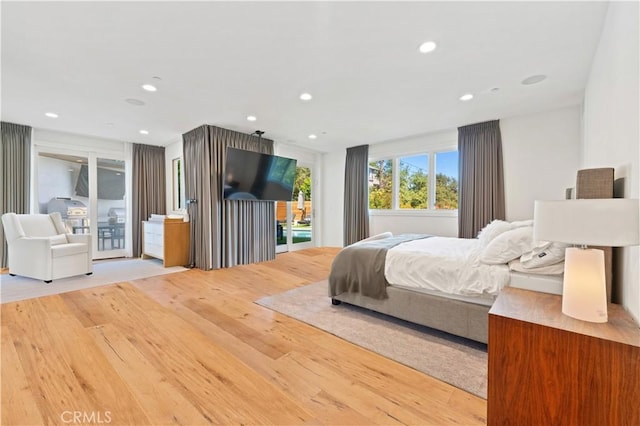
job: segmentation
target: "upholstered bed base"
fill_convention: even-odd
[[[490,306],[479,305],[389,286],[387,288],[388,298],[381,300],[369,298],[358,293],[343,293],[332,298],[333,303],[343,302],[358,306],[418,324],[484,343],[488,343],[488,313]]]

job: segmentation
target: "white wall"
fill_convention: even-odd
[[[510,221],[533,218],[533,204],[536,199],[563,199],[566,188],[575,186],[576,172],[579,167],[580,133],[580,108],[576,106],[523,116],[503,118],[500,123],[502,137],[505,180],[506,219]],[[397,233],[408,232],[426,233],[434,235],[456,237],[458,229],[457,215],[446,212],[427,212],[394,211],[373,213],[370,218],[370,231],[372,235],[386,231]],[[334,246],[342,246],[342,221],[345,151],[341,150],[323,155],[326,202],[324,211],[327,218],[324,244]],[[399,140],[370,145],[369,158],[382,158],[386,156],[405,155],[428,151],[452,148],[457,150],[457,129],[416,136]]]
[[[615,179],[624,178],[624,198],[640,198],[640,169],[639,146],[640,142],[639,121],[639,37],[639,6],[637,2],[610,2],[608,11],[597,51],[592,64],[585,93],[583,120],[582,168],[601,167],[615,167]],[[640,322],[640,251],[638,246],[617,250],[616,284],[620,286],[621,304]]]
[[[580,108],[575,106],[535,114],[501,119],[500,124],[503,145],[506,221],[533,219],[534,200],[565,199],[565,189],[575,187],[576,172],[579,168],[580,136]]]
[[[343,216],[344,194],[344,184],[345,162],[346,151],[342,149],[329,153],[323,153],[321,159],[323,180],[322,191],[323,202],[321,206],[322,218],[322,243],[324,246],[343,247]]]

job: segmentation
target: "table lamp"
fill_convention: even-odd
[[[639,210],[640,200],[634,199],[610,198],[612,199],[584,199],[553,201],[535,201],[534,212],[534,228],[533,235],[535,240],[567,243],[577,246],[566,248],[563,285],[562,310],[563,314],[585,321],[602,323],[607,322],[607,308],[604,251],[587,248],[588,245],[615,247],[638,245],[640,241],[639,222]]]

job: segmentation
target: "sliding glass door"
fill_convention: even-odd
[[[37,184],[35,188],[37,195],[37,213],[60,212],[69,233],[88,233],[92,234],[93,258],[98,259],[127,256],[126,235],[131,230],[127,220],[125,160],[121,159],[99,157],[93,154],[72,153],[48,149],[38,151],[36,168]]]
[[[280,201],[276,203],[277,231],[277,243],[276,252],[278,253],[312,247],[313,245],[313,237],[312,182],[311,175],[312,171],[311,167],[299,166],[296,170],[296,176],[294,184],[294,188],[291,201]]]

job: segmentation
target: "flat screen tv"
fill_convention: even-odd
[[[224,190],[223,195],[224,199],[247,200],[291,201],[297,163],[295,159],[232,148],[227,148],[224,176]]]

